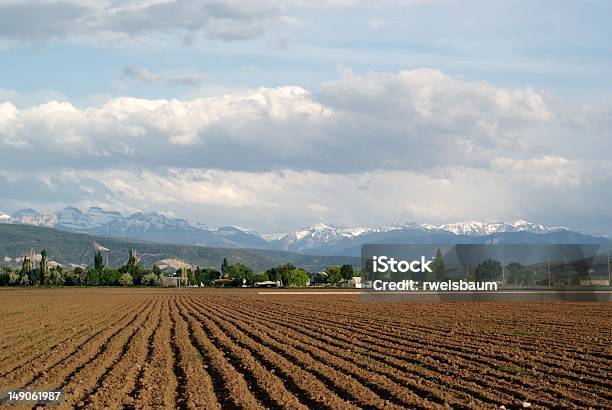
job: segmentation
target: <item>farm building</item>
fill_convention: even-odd
[[[311,275],[309,285],[314,287],[319,286],[323,286],[327,285],[327,280],[328,276],[327,272],[317,272]]]
[[[363,279],[359,276],[357,276],[349,279],[348,280],[344,279],[337,284],[337,287],[346,288],[362,288],[362,283],[361,279]]]

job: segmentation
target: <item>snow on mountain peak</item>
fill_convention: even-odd
[[[542,225],[529,222],[522,219],[519,219],[512,223],[496,221],[484,222],[473,221],[445,224],[437,226],[431,225],[422,225],[423,227],[427,226],[428,229],[435,229],[442,230],[454,233],[458,235],[488,235],[503,232],[521,232],[523,231],[535,233],[543,233],[563,231],[569,229],[565,227],[546,227]]]
[[[74,232],[173,243],[225,247],[254,247],[289,250],[298,252],[332,247],[342,242],[348,246],[354,240],[356,245],[370,239],[368,235],[388,232],[398,230],[410,235],[411,231],[430,232],[448,232],[456,235],[483,236],[506,232],[526,232],[544,234],[571,230],[564,227],[549,227],[519,219],[512,222],[493,221],[483,222],[473,220],[438,225],[412,222],[403,224],[378,227],[361,226],[349,228],[320,222],[308,227],[285,234],[261,235],[252,230],[236,226],[221,226],[217,228],[210,228],[200,223],[193,223],[159,212],[136,212],[128,216],[123,216],[119,212],[107,211],[98,207],[91,207],[84,211],[74,207],[67,207],[58,212],[38,212],[32,209],[26,209],[15,212],[10,216],[0,212],[0,223],[18,223],[56,228]]]

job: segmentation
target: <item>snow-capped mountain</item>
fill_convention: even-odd
[[[379,227],[363,227],[345,228],[322,223],[285,234],[261,235],[254,231],[236,226],[225,226],[210,228],[200,223],[191,223],[183,219],[171,218],[156,212],[147,213],[137,212],[128,216],[95,207],[82,211],[74,207],[68,207],[56,212],[40,212],[30,209],[21,210],[9,216],[0,212],[0,223],[16,223],[50,227],[66,231],[111,237],[135,239],[155,242],[228,248],[253,248],[282,250],[320,255],[359,255],[361,245],[368,243],[583,243],[608,240],[587,235],[565,227],[549,227],[521,220],[513,222],[485,222],[471,221],[438,225],[410,223]]]
[[[168,243],[236,248],[241,247],[262,248],[266,249],[270,247],[267,241],[253,231],[232,226],[210,229],[201,224],[192,224],[182,219],[169,218],[162,214],[155,212],[149,213],[137,212],[128,216],[124,216],[118,212],[108,211],[98,207],[93,207],[84,212],[74,207],[67,207],[59,211],[53,212],[38,212],[32,209],[19,210],[7,218],[3,218],[0,222],[34,225],[38,226],[49,227],[71,232],[122,238],[126,238]]]
[[[405,238],[417,235],[422,236],[429,233],[431,238],[434,234],[450,233],[454,236],[463,236],[480,237],[499,233],[524,232],[542,234],[566,231],[571,229],[564,227],[547,227],[521,220],[510,223],[506,222],[482,222],[472,221],[438,225],[410,223],[399,225],[380,227],[340,228],[320,223],[308,228],[289,233],[275,242],[280,249],[301,252],[314,251],[318,254],[324,248],[336,249],[339,243],[345,244],[353,242],[364,243],[363,239],[381,238],[381,234],[393,232]]]
[[[24,209],[16,212],[11,215],[11,222],[32,225],[48,227],[55,227],[57,224],[57,215],[53,213],[42,212],[40,213],[32,209]]]
[[[318,248],[324,245],[338,242],[344,240],[375,232],[386,232],[395,229],[399,227],[388,227],[372,228],[368,227],[348,228],[344,228],[332,226],[322,223],[318,223],[312,227],[289,233],[274,242],[281,249],[302,252]]]
[[[540,224],[531,223],[524,220],[518,220],[512,223],[504,222],[485,222],[471,221],[459,223],[444,224],[439,226],[425,225],[421,225],[424,227],[452,232],[458,235],[474,235],[479,236],[502,232],[519,232],[544,233],[558,232],[571,229],[564,227],[546,227]]]

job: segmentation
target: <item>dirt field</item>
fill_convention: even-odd
[[[65,388],[67,406],[125,408],[323,408],[497,408],[549,407],[560,408],[612,408],[612,303],[499,303],[365,302],[356,295],[257,295],[257,291],[191,290],[52,289],[48,290],[0,290],[0,388],[49,389]]]

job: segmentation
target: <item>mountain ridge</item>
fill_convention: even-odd
[[[43,249],[47,251],[49,260],[64,266],[85,265],[91,266],[95,254],[101,246],[109,250],[102,253],[109,266],[116,268],[127,263],[129,250],[134,250],[138,255],[142,264],[149,266],[159,263],[166,263],[170,260],[178,260],[195,266],[219,268],[224,258],[228,259],[229,263],[242,263],[258,271],[265,270],[283,263],[290,263],[310,271],[319,271],[330,265],[347,264],[360,265],[357,257],[343,256],[308,255],[276,250],[236,248],[232,249],[225,248],[194,246],[162,243],[94,236],[86,234],[68,232],[52,228],[20,224],[0,224],[0,257],[6,264],[18,264],[21,256],[40,253]]]
[[[442,240],[446,243],[460,240],[469,242],[496,241],[506,241],[512,236],[507,234],[515,233],[515,240],[521,242],[528,237],[533,241],[548,241],[552,238],[566,240],[573,237],[588,241],[595,239],[606,242],[607,238],[594,236],[562,226],[550,227],[520,219],[513,222],[493,221],[469,221],[437,225],[422,223],[410,223],[377,227],[343,227],[322,223],[284,234],[262,235],[253,230],[229,225],[212,228],[200,223],[192,223],[180,218],[170,218],[159,212],[138,212],[125,216],[116,211],[108,211],[98,207],[91,207],[85,211],[72,207],[67,207],[59,211],[51,212],[38,212],[33,209],[22,209],[9,216],[0,212],[0,223],[22,224],[53,228],[69,232],[109,237],[186,245],[208,246],[226,248],[245,248],[279,250],[323,255],[344,254],[357,255],[356,249],[363,243],[381,241],[385,243],[421,243]]]

